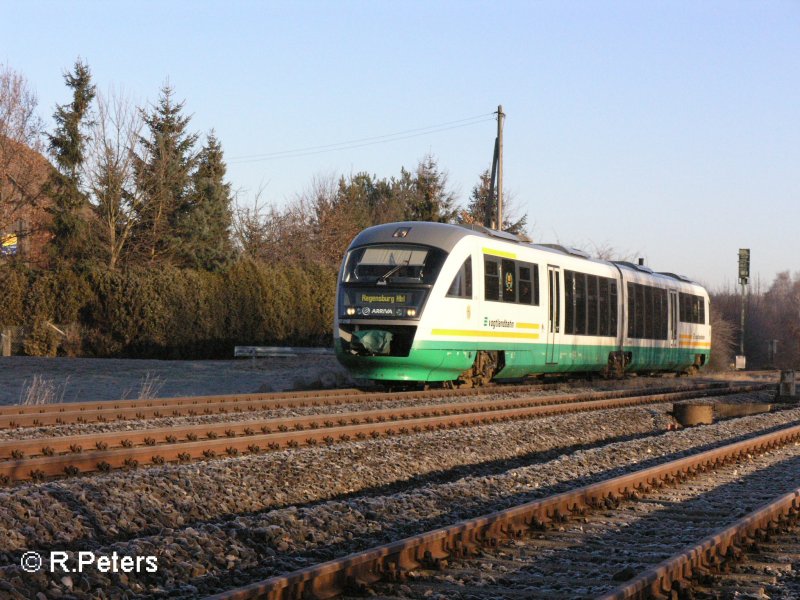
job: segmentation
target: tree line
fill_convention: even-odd
[[[35,96],[23,74],[0,64],[0,237],[33,209],[45,213],[45,260],[39,264],[25,259],[24,253],[0,256],[0,327],[21,326],[26,331],[22,352],[33,355],[147,356],[177,358],[229,357],[234,344],[330,344],[334,295],[338,265],[350,240],[363,228],[384,222],[418,220],[458,223],[484,223],[492,204],[489,170],[479,174],[464,206],[448,185],[447,173],[432,155],[423,156],[415,166],[385,178],[366,172],[314,179],[284,207],[264,201],[259,193],[251,204],[238,205],[228,178],[222,143],[212,130],[203,136],[191,130],[191,120],[169,83],[162,86],[156,103],[139,108],[121,94],[97,92],[88,64],[78,59],[64,78],[70,101],[55,107],[52,131],[45,131]],[[745,351],[751,366],[797,366],[800,360],[800,275],[780,274],[766,291],[756,290],[746,301]],[[735,291],[712,292],[713,364],[719,368],[728,368],[738,350],[741,298]],[[506,211],[503,230],[525,234],[527,217],[513,218],[513,207]]]
[[[336,273],[347,243],[362,229],[376,224],[407,219],[457,223],[483,223],[491,205],[488,169],[479,175],[465,206],[461,206],[435,156],[425,155],[414,168],[401,167],[397,176],[382,177],[364,172],[314,180],[286,206],[263,202],[259,193],[251,204],[240,205],[228,179],[222,143],[213,131],[203,136],[191,129],[191,118],[169,84],[164,84],[154,105],[137,107],[121,94],[97,92],[88,64],[79,59],[63,77],[70,99],[54,108],[52,131],[45,131],[36,111],[36,99],[23,75],[0,64],[0,234],[10,231],[20,209],[33,208],[48,215],[38,226],[47,232],[46,259],[34,264],[22,253],[0,257],[0,285],[5,291],[0,310],[0,326],[25,327],[25,354],[198,357],[229,356],[235,343],[329,343]],[[20,146],[48,156],[50,162],[44,169],[20,168]],[[524,233],[527,216],[510,219],[507,212],[505,230]],[[71,325],[69,332],[54,325]]]
[[[716,313],[720,334],[725,340],[714,349],[726,365],[732,363],[735,355],[740,353],[742,341],[748,367],[768,367],[784,369],[800,369],[800,273],[791,274],[788,270],[778,274],[766,290],[761,290],[759,285],[742,297],[741,292],[730,289],[718,291],[712,294],[712,315]],[[742,304],[745,312],[745,325],[742,337],[741,320]]]

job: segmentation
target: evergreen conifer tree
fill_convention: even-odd
[[[177,249],[177,256],[182,265],[215,272],[226,266],[232,260],[234,252],[231,238],[232,216],[232,202],[231,185],[225,181],[226,168],[221,144],[212,131],[198,157],[196,169],[192,176],[192,189],[188,204],[182,211],[177,231],[181,243]]]
[[[480,175],[478,183],[473,187],[466,210],[461,212],[457,220],[461,223],[475,223],[484,226],[489,220],[490,213],[494,210],[494,200],[491,188],[491,172],[487,169]],[[524,234],[527,223],[527,213],[515,221],[513,215],[514,210],[509,198],[504,193],[504,213],[502,230],[516,235]]]
[[[134,162],[134,169],[137,186],[142,195],[142,202],[137,206],[136,225],[132,231],[132,245],[141,259],[147,262],[174,261],[182,241],[179,223],[190,210],[191,175],[197,159],[194,153],[194,146],[198,136],[187,132],[190,117],[182,114],[184,103],[176,103],[173,98],[174,91],[167,82],[162,88],[158,104],[149,112],[143,111],[143,118],[150,135],[141,139],[143,152]]]
[[[65,82],[73,93],[72,102],[57,107],[54,116],[56,126],[53,135],[48,135],[49,147],[56,164],[56,170],[52,173],[47,186],[48,193],[53,199],[54,203],[51,209],[53,216],[54,249],[58,260],[79,263],[88,257],[90,250],[87,219],[90,212],[88,201],[81,184],[81,172],[85,155],[86,137],[84,130],[92,101],[95,96],[95,87],[91,82],[91,74],[87,64],[78,59],[74,66],[74,70],[64,75]]]
[[[434,156],[428,154],[419,162],[414,180],[414,193],[410,199],[410,203],[407,208],[409,220],[444,222],[451,222],[455,219],[457,212],[454,206],[455,196],[453,192],[447,190],[447,174],[439,169],[438,163]]]

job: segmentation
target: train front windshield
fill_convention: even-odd
[[[357,317],[406,319],[418,317],[429,288],[433,285],[446,257],[446,253],[438,249],[421,246],[388,244],[370,246],[353,249],[347,255],[342,274],[340,302],[341,316],[347,318]]]
[[[405,245],[401,246],[382,245],[359,248],[351,251],[347,257],[342,282],[347,283],[358,283],[382,286],[410,284],[426,284],[430,285],[434,282],[443,262],[445,253],[436,249]]]

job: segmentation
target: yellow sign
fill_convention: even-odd
[[[0,254],[7,255],[12,255],[17,253],[18,243],[17,234],[9,234],[2,237],[2,242],[0,245]]]

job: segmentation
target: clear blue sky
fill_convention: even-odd
[[[0,0],[0,60],[26,76],[38,94],[40,113],[49,122],[55,105],[70,99],[61,76],[79,56],[88,62],[99,90],[122,88],[139,103],[154,102],[167,77],[199,133],[215,129],[229,161],[229,179],[245,204],[264,186],[264,199],[282,205],[307,188],[314,177],[367,172],[386,178],[414,165],[428,152],[436,156],[463,204],[482,170],[489,167],[496,126],[492,120],[404,140],[289,158],[245,162],[244,157],[369,138],[490,114],[501,103],[505,110],[505,184],[519,210],[527,212],[534,239],[587,247],[607,245],[645,258],[652,268],[684,273],[715,288],[736,283],[737,248],[751,247],[753,274],[766,286],[780,270],[800,271],[800,1],[755,2],[483,2],[295,1],[291,2],[197,1],[76,2]]]

